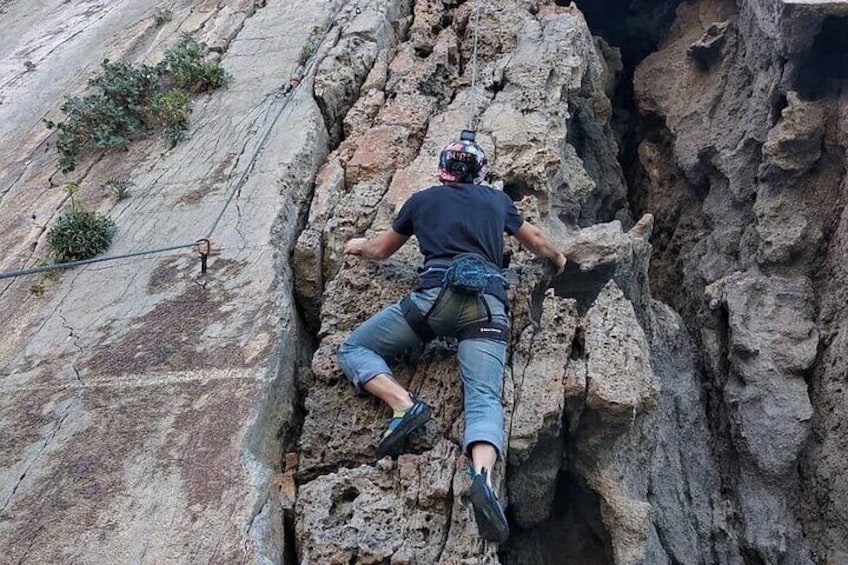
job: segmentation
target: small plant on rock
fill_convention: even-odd
[[[103,186],[111,191],[114,195],[117,201],[119,202],[124,200],[130,196],[130,189],[135,185],[131,181],[112,178],[107,181]]]
[[[173,12],[167,9],[163,9],[157,11],[154,15],[154,23],[156,27],[161,27],[166,23],[172,20],[173,16]]]
[[[169,141],[172,147],[185,139],[188,130],[189,116],[191,108],[191,100],[189,95],[185,90],[173,89],[154,97],[151,106],[151,111],[158,125],[163,128],[164,134]]]
[[[230,83],[231,77],[216,61],[205,61],[207,50],[205,46],[190,36],[184,34],[176,45],[166,52],[163,61],[167,75],[173,81],[176,88],[193,93],[209,91],[226,86]]]
[[[46,288],[44,281],[42,280],[32,284],[29,290],[30,294],[39,297],[43,296],[45,294]]]
[[[325,25],[319,25],[313,27],[306,43],[302,48],[299,57],[299,64],[305,65],[312,56],[317,50],[321,42],[322,36],[325,32]]]
[[[315,44],[310,41],[303,46],[300,53],[299,58],[299,64],[305,65],[310,58],[314,53],[316,49]]]
[[[61,276],[61,272],[58,270],[52,270],[41,274],[38,281],[32,284],[29,290],[31,294],[37,297],[42,297],[46,292],[48,283],[60,280]],[[40,266],[46,266],[52,264],[49,259],[40,263]]]
[[[48,241],[52,249],[53,258],[56,263],[62,263],[89,259],[107,250],[111,243],[115,232],[115,224],[111,219],[97,212],[86,210],[78,200],[76,196],[78,189],[77,185],[69,185],[68,190],[70,196],[71,210],[59,218],[57,223],[48,234]]]

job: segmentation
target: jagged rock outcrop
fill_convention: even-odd
[[[846,36],[848,9],[842,2],[766,1],[752,2],[701,1],[681,6],[666,41],[636,70],[635,89],[640,112],[653,124],[639,147],[647,208],[656,214],[657,234],[652,284],[660,296],[682,310],[704,357],[711,429],[717,440],[723,492],[728,493],[742,555],[765,562],[842,562],[846,554],[844,520],[840,520],[844,486],[832,470],[844,464],[844,434],[838,431],[834,395],[841,395],[836,373],[845,369],[845,353],[833,339],[846,310],[832,298],[844,295],[843,243],[846,178]]]
[[[534,562],[556,559],[577,562],[685,562],[714,547],[709,538],[726,528],[690,347],[679,319],[651,298],[648,282],[650,215],[634,225],[627,208],[622,171],[614,159],[618,149],[609,126],[611,89],[620,63],[614,50],[593,39],[579,11],[532,2],[488,3],[480,12],[479,92],[470,93],[469,2],[458,6],[425,1],[415,4],[410,29],[400,21],[384,55],[374,56],[371,72],[323,67],[327,76],[361,76],[359,95],[341,121],[346,136],[319,173],[309,222],[293,252],[298,294],[320,341],[313,360],[311,379],[303,382],[305,416],[300,443],[300,497],[296,517],[300,559],[332,562],[391,559],[400,562]],[[465,494],[468,484],[462,473],[468,462],[458,449],[462,423],[461,400],[451,343],[438,342],[396,364],[396,378],[437,407],[435,418],[396,464],[373,461],[373,450],[388,413],[374,401],[358,400],[335,362],[335,349],[358,322],[412,288],[418,256],[411,244],[382,264],[341,256],[347,238],[385,228],[407,196],[429,185],[436,153],[464,127],[468,103],[478,104],[478,136],[493,158],[493,182],[516,199],[527,217],[544,226],[574,259],[568,271],[556,281],[512,241],[512,352],[505,383],[509,447],[502,496],[509,502],[515,533],[499,557],[477,539]],[[541,544],[535,534],[558,523],[565,529],[596,532],[561,555]],[[444,473],[427,472],[437,457],[453,476],[446,490]],[[562,501],[557,492],[565,488],[580,492],[585,502]],[[374,30],[361,30],[359,36],[369,38],[386,24],[369,16]],[[384,4],[381,12],[388,21],[405,11]],[[674,380],[669,400],[662,401],[663,380]],[[409,494],[408,477],[420,477],[416,494]],[[684,435],[662,432],[670,426],[684,428]],[[695,473],[686,466],[698,459],[705,461]],[[680,504],[680,492],[690,492],[690,503]],[[568,526],[557,521],[563,512],[570,512]],[[734,555],[731,542],[718,551]]]

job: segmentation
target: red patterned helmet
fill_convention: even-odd
[[[474,141],[462,140],[452,142],[443,148],[440,154],[437,175],[440,181],[447,182],[480,183],[488,171],[488,162],[484,150]]]

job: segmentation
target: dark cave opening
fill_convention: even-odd
[[[580,315],[584,315],[595,301],[603,288],[613,277],[615,273],[615,264],[603,265],[587,271],[582,271],[579,265],[570,260],[566,265],[564,271],[554,279],[551,286],[558,297],[571,298],[577,300],[577,307]]]
[[[665,130],[665,123],[651,116],[642,116],[637,109],[633,84],[635,69],[642,60],[656,50],[673,22],[677,7],[683,0],[606,0],[594,1],[584,0],[575,2],[585,16],[590,29],[612,46],[620,49],[623,65],[612,99],[613,115],[610,123],[619,144],[619,160],[627,184],[631,213],[636,220],[646,210],[641,204],[644,199],[640,186],[644,184],[644,170],[638,156],[638,148],[641,141],[655,132]]]
[[[514,527],[509,540],[501,548],[499,555],[501,562],[507,565],[536,565],[542,563],[552,565],[606,565],[613,563],[609,538],[602,524],[599,497],[570,472],[564,471],[558,478],[553,507],[549,518],[535,527],[526,529]]]
[[[640,180],[643,174],[637,151],[640,142],[648,132],[653,131],[656,125],[651,119],[640,116],[636,106],[633,82],[636,67],[643,59],[656,50],[673,22],[677,8],[683,0],[576,0],[577,7],[582,11],[593,34],[600,36],[611,46],[620,49],[624,69],[618,78],[612,100],[613,114],[610,122],[619,146],[619,158],[628,188],[631,212],[636,219],[642,211],[634,199],[638,199]],[[569,5],[571,0],[556,0],[557,5]]]
[[[577,6],[584,14],[591,30],[605,39],[610,45],[621,48],[626,70],[632,70],[643,59],[657,48],[658,44],[673,21],[676,9],[683,0],[576,0]],[[556,0],[558,5],[569,5],[569,0]]]
[[[627,189],[627,204],[633,217],[638,219],[650,206],[645,186],[645,172],[638,155],[639,144],[646,138],[661,147],[670,145],[670,138],[663,119],[653,115],[641,116],[637,108],[633,83],[636,66],[647,56],[655,51],[673,22],[680,0],[577,0],[577,6],[584,14],[592,32],[601,37],[611,46],[621,49],[623,69],[618,79],[611,102],[613,110],[611,125],[619,147],[618,159],[622,169]],[[610,537],[601,520],[599,497],[564,463],[557,481],[556,493],[550,516],[539,524],[523,530],[512,522],[513,533],[498,555],[503,563],[511,565],[538,564],[569,564],[604,565],[613,562]],[[568,262],[565,271],[551,283],[557,296],[575,299],[581,316],[589,309],[604,286],[615,274],[615,266],[604,266],[583,272],[575,262]],[[575,129],[570,130],[569,142],[582,157],[583,136],[592,133],[580,128],[579,119],[575,119]],[[525,192],[520,186],[511,185],[507,191],[513,198],[523,196]],[[575,337],[575,353],[583,348],[581,333]],[[602,212],[595,221],[610,221]],[[569,5],[571,0],[556,0],[558,5]],[[604,203],[603,211],[615,208]],[[602,175],[592,174],[593,179],[597,181]]]
[[[640,144],[646,139],[661,145],[667,143],[668,134],[664,120],[654,115],[641,115],[637,107],[633,83],[636,68],[647,56],[656,51],[672,24],[682,0],[576,0],[577,7],[582,11],[593,34],[599,36],[612,47],[620,49],[623,68],[618,77],[612,97],[612,114],[610,125],[616,139],[619,151],[617,156],[624,178],[627,193],[626,197],[630,215],[635,220],[651,210],[646,189],[646,173],[638,154]],[[558,5],[568,5],[570,0],[555,0]],[[604,222],[614,218],[601,216],[597,219]],[[656,232],[650,241],[656,245]],[[568,139],[573,145],[580,140]]]
[[[519,178],[508,178],[504,178],[503,190],[515,203],[521,200],[526,196],[535,195],[536,191],[532,189],[530,184],[524,180]]]
[[[808,100],[816,100],[826,98],[836,98],[848,85],[848,32],[848,16],[840,17],[830,16],[823,21],[820,33],[816,37],[812,46],[800,62],[793,81],[793,86],[802,98]]]

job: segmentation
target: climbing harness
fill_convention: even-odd
[[[491,290],[493,284],[500,284],[507,289],[508,283],[501,273],[492,273],[485,260],[477,254],[470,253],[458,255],[450,265],[427,267],[421,276],[431,273],[442,273],[439,294],[427,312],[423,314],[408,294],[401,300],[400,305],[405,320],[422,341],[427,342],[437,337],[428,320],[448,291],[476,298],[483,306],[487,315],[487,319],[463,327],[454,336],[461,341],[465,339],[484,338],[502,341],[507,341],[507,327],[493,320],[491,310],[483,295]]]

